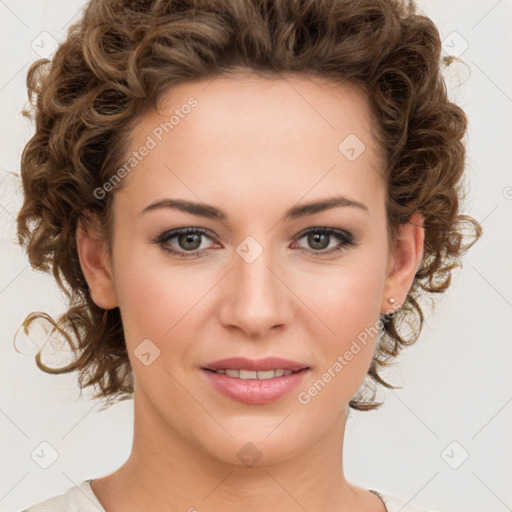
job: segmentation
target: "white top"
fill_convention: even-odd
[[[71,488],[64,494],[50,498],[26,509],[21,512],[106,512],[100,503],[93,491],[90,484],[93,480],[89,479],[76,486]],[[379,496],[384,503],[388,512],[434,512],[419,509],[408,504],[404,500],[389,496],[379,491],[369,490]]]

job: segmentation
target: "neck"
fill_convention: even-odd
[[[201,448],[183,433],[178,432],[158,414],[142,390],[136,386],[134,398],[135,411],[134,440],[130,456],[123,466],[113,474],[94,481],[92,487],[107,512],[140,510],[147,508],[149,501],[153,510],[219,511],[234,512],[242,509],[246,512],[266,510],[283,511],[299,510],[318,511],[350,511],[361,510],[361,503],[370,499],[378,511],[377,497],[369,498],[367,492],[346,482],[343,471],[343,445],[346,417],[345,409],[336,419],[331,428],[312,445],[298,448],[296,456],[281,461],[263,457],[258,461],[261,454],[252,444],[242,445],[237,463],[222,460],[209,454],[205,446]],[[367,495],[363,500],[361,490]],[[263,465],[262,460],[272,461]]]

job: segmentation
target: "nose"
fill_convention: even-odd
[[[274,329],[281,328],[290,324],[293,312],[292,303],[294,295],[286,283],[286,276],[281,266],[277,264],[269,249],[264,251],[251,262],[251,258],[245,258],[243,252],[235,254],[233,260],[233,266],[226,278],[220,311],[220,320],[226,328],[242,330],[247,337],[262,338]]]

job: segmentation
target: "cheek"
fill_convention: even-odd
[[[166,335],[171,336],[171,330],[177,331],[199,312],[201,299],[216,280],[208,279],[208,274],[170,260],[156,250],[144,248],[123,252],[120,244],[116,268],[116,290],[126,332],[132,343],[146,338],[164,341]]]
[[[330,332],[338,341],[347,340],[357,336],[359,332],[374,323],[379,316],[385,279],[385,267],[386,263],[382,257],[375,257],[378,251],[369,250],[360,252],[346,259],[336,268],[325,268],[318,271],[314,277],[302,279],[300,286],[300,296],[311,310],[323,321],[326,332]]]
[[[169,409],[167,399],[172,393],[174,404],[189,404],[187,415],[197,414],[199,423],[204,422],[201,411],[190,406],[190,395],[169,375],[179,375],[179,381],[188,377],[189,362],[197,363],[197,358],[189,351],[194,349],[194,340],[208,315],[205,310],[208,306],[207,293],[219,280],[219,276],[206,266],[199,268],[201,264],[191,265],[169,258],[157,249],[143,246],[126,251],[120,242],[117,248],[116,269],[116,288],[130,359],[138,383],[150,399],[159,402],[159,407],[168,412],[171,423],[179,426],[183,421],[183,408]],[[158,357],[147,366],[138,361],[139,347],[144,346],[151,358],[157,352],[151,344],[141,345],[142,340],[150,339],[159,349]]]
[[[374,248],[357,253],[357,257],[344,260],[344,265],[329,273],[319,272],[315,280],[310,279],[303,283],[301,290],[298,294],[316,315],[315,324],[317,326],[312,335],[317,341],[319,366],[317,378],[320,377],[317,386],[309,391],[305,390],[310,398],[321,391],[322,397],[318,401],[325,404],[329,400],[339,401],[350,400],[362,383],[370,365],[381,326],[380,313],[386,261],[380,257],[374,256],[382,253]]]
[[[314,329],[316,370],[312,377],[299,392],[297,398],[299,403],[311,417],[323,417],[323,421],[334,421],[342,406],[352,399],[363,383],[371,363],[379,333],[380,324],[379,297],[371,280],[372,275],[368,273],[364,281],[351,275],[340,278],[336,286],[331,285],[316,297],[316,305],[311,307],[322,320],[314,322],[320,329]]]

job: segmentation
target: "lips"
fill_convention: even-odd
[[[234,377],[224,374],[220,374],[210,370],[201,369],[201,374],[214,389],[226,398],[248,405],[263,405],[275,402],[286,397],[303,382],[306,377],[311,374],[311,369],[304,369],[292,372],[288,375],[285,375],[264,380],[256,379],[243,379]]]
[[[250,359],[243,357],[232,357],[209,363],[202,367],[203,369],[213,371],[226,369],[235,370],[260,371],[265,371],[281,369],[295,372],[309,368],[308,364],[306,363],[275,357],[269,357],[261,359]]]

